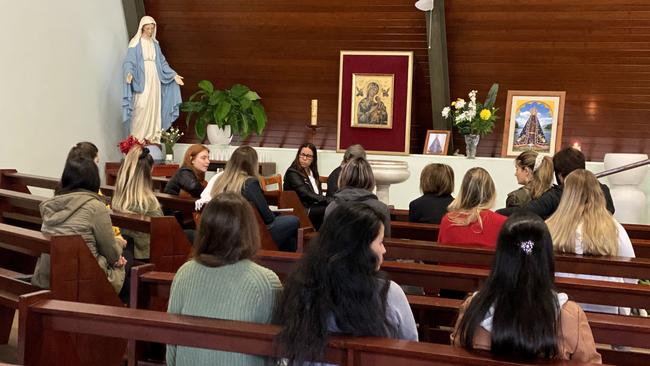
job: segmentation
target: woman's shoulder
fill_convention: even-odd
[[[570,319],[574,319],[577,320],[580,316],[580,314],[584,314],[584,312],[580,306],[575,302],[571,300],[567,300],[561,307],[561,313],[563,317],[566,317]]]
[[[481,216],[485,219],[491,219],[498,223],[504,223],[507,219],[508,217],[488,209],[485,209],[480,212]]]
[[[529,190],[524,186],[521,187],[507,194],[508,199],[514,200],[517,203],[522,204],[527,202],[531,200],[532,198]]]
[[[99,194],[91,192],[76,192],[70,194],[78,195],[83,198],[88,198],[84,205],[89,208],[95,211],[108,212],[105,201],[103,200]]]
[[[238,263],[246,273],[250,276],[252,280],[256,282],[260,287],[269,289],[280,288],[282,287],[280,280],[276,273],[271,270],[256,263],[248,259],[244,259]]]

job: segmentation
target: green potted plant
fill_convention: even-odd
[[[211,144],[229,144],[233,133],[238,133],[244,140],[252,131],[258,135],[262,134],[266,124],[267,118],[264,108],[260,101],[258,93],[241,84],[235,84],[229,89],[223,90],[215,89],[213,83],[207,80],[201,80],[198,84],[199,90],[191,96],[188,101],[181,103],[180,107],[182,111],[187,112],[186,122],[188,125],[195,116],[195,131],[197,136],[203,139],[207,134]],[[219,129],[225,136],[225,141],[222,136],[220,141],[216,141]]]

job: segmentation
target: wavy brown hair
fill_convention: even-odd
[[[203,210],[198,235],[191,255],[193,259],[199,263],[209,267],[217,267],[235,263],[242,260],[252,258],[260,247],[260,240],[257,222],[251,206],[240,194],[232,192],[225,192],[216,196]]]

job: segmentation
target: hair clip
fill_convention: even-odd
[[[535,163],[533,168],[533,172],[537,171],[541,165],[542,162],[544,158],[544,155],[538,153],[538,154],[535,159]]]
[[[143,159],[147,157],[148,154],[149,156],[150,151],[147,147],[143,147],[142,150],[141,155],[140,153],[139,159]]]
[[[534,242],[530,240],[528,240],[520,243],[520,247],[523,252],[528,255],[530,255],[532,252],[534,246]]]

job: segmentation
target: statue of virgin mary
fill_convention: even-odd
[[[183,85],[182,78],[170,67],[162,53],[156,37],[156,22],[151,16],[144,16],[140,21],[137,33],[129,42],[127,54],[123,64],[123,74],[124,90],[122,106],[123,122],[130,123],[129,133],[141,141],[145,139],[153,143],[160,143],[160,130],[166,130],[179,117],[179,105],[181,101],[180,89],[179,85]]]

